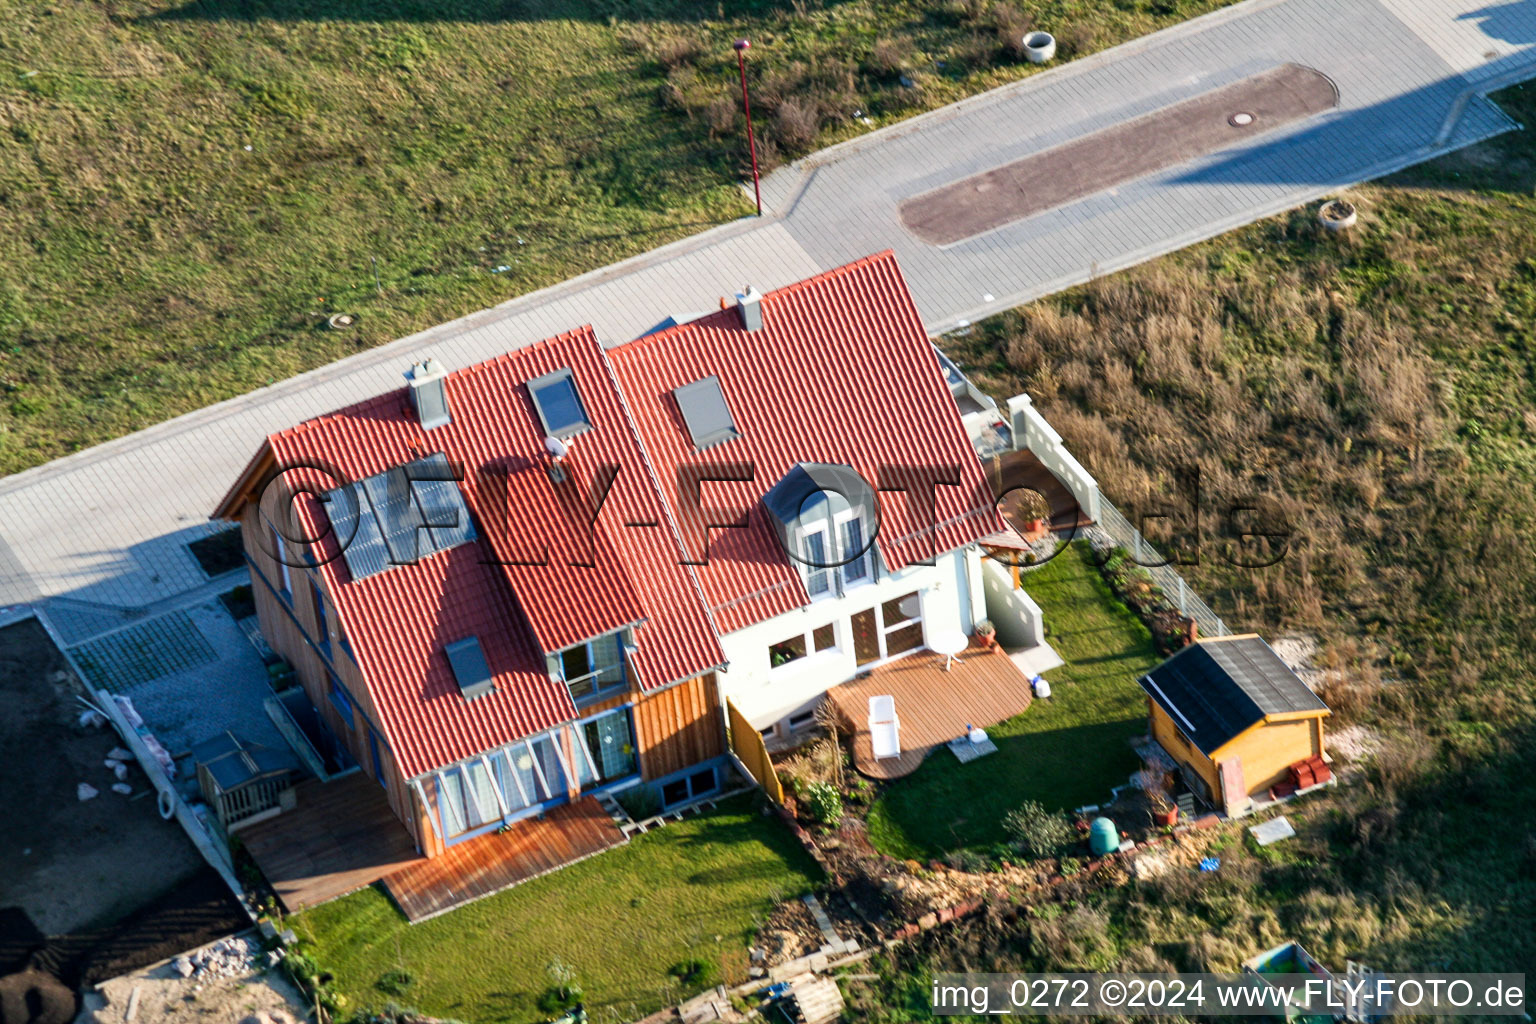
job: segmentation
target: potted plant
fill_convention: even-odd
[[[1038,491],[1026,490],[1020,494],[1016,514],[1021,522],[1026,536],[1032,536],[1045,531],[1051,513],[1049,503]]]
[[[975,623],[974,632],[978,643],[985,649],[990,650],[996,647],[996,627],[989,619],[982,619]]]
[[[1149,762],[1135,775],[1135,783],[1146,799],[1154,824],[1165,827],[1175,825],[1178,819],[1178,809],[1171,797],[1167,771],[1161,766]]]

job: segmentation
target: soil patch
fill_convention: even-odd
[[[90,729],[78,726],[80,684],[40,623],[30,618],[0,630],[0,704],[10,711],[0,718],[0,745],[9,767],[0,774],[0,806],[7,807],[7,827],[0,848],[0,904],[21,906],[44,934],[58,934],[108,926],[140,909],[204,868],[204,862],[178,824],[160,819],[153,789],[133,762],[125,782],[132,790],[126,796],[110,789],[118,780],[103,762],[120,740],[110,728]],[[76,788],[84,782],[98,792],[89,800],[79,801]]]
[[[1290,64],[1246,78],[1154,112],[909,199],[899,207],[903,224],[917,237],[934,245],[949,245],[1012,222],[1078,200],[1336,107],[1339,95],[1331,80],[1313,69]]]

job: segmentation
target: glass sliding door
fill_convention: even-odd
[[[921,648],[924,642],[921,615],[921,601],[919,593],[914,592],[885,602],[881,605],[881,615],[884,638],[885,657],[891,657]]]
[[[579,723],[573,727],[578,748],[577,765],[578,779],[583,789],[598,787],[634,774],[638,771],[638,760],[634,743],[629,708],[624,706]]]

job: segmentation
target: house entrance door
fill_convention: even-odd
[[[856,665],[861,666],[880,659],[881,655],[879,630],[876,618],[875,610],[871,608],[855,613],[851,618],[851,625]]]

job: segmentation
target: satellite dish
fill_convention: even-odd
[[[564,458],[569,453],[569,446],[563,441],[553,436],[546,436],[545,441],[545,447],[547,451],[554,459],[559,460]]]

